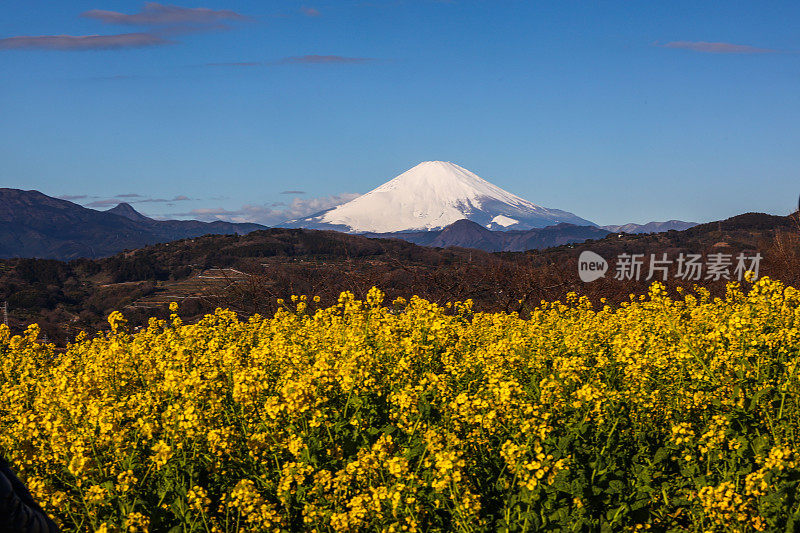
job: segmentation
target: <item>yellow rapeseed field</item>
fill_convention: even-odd
[[[67,531],[627,531],[796,531],[800,526],[800,379],[800,291],[764,277],[744,290],[731,283],[725,299],[713,299],[703,289],[671,299],[662,284],[616,308],[574,296],[530,310],[530,315],[473,313],[470,301],[441,307],[418,298],[387,303],[375,288],[363,302],[344,292],[336,306],[320,310],[313,299],[293,298],[272,319],[256,316],[242,322],[230,311],[218,310],[195,324],[182,324],[176,304],[170,321],[151,319],[148,328],[131,335],[120,312],[110,315],[111,332],[78,338],[64,353],[39,343],[37,326],[16,337],[0,326],[0,451],[16,466],[36,497]]]

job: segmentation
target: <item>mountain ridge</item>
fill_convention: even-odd
[[[130,220],[142,222],[155,222],[155,220],[140,213],[128,203],[123,202],[118,204],[114,207],[105,211],[105,212],[114,214],[120,216],[122,216]]]
[[[656,233],[673,230],[680,231],[699,225],[699,223],[674,220],[675,219],[662,222],[653,221],[643,224],[630,223],[619,225],[608,225],[599,227],[615,233],[629,233],[633,234],[646,233]]]
[[[546,227],[527,230],[512,230],[508,231],[490,230],[467,219],[462,219],[451,224],[441,230],[429,231],[385,233],[367,233],[361,234],[370,238],[399,239],[423,246],[443,248],[454,247],[473,248],[491,252],[517,252],[583,242],[592,239],[601,239],[612,232],[593,226],[581,226],[565,223],[561,223]]]
[[[127,249],[136,249],[147,245],[210,234],[246,233],[266,227],[258,224],[242,224],[219,221],[209,222],[172,220],[162,221],[151,219],[139,213],[128,204],[105,211],[90,209],[68,201],[51,197],[34,190],[27,191],[19,189],[0,188],[0,258],[31,257],[52,259],[95,258],[109,256]]]
[[[130,204],[123,202],[105,211],[90,209],[68,201],[50,197],[38,191],[0,188],[0,258],[31,257],[68,260],[80,257],[93,258],[106,257],[125,250],[137,249],[151,244],[162,243],[209,234],[240,234],[267,228],[257,223],[205,222],[193,220],[156,220],[141,214]],[[517,229],[503,225],[506,221],[500,220],[496,226],[504,229],[489,229],[477,222],[462,218],[440,229],[432,230],[389,232],[362,232],[364,236],[386,239],[399,239],[423,246],[443,248],[455,247],[479,249],[490,252],[515,252],[583,242],[589,239],[600,239],[612,232],[649,233],[673,229],[668,225],[683,224],[692,227],[697,225],[679,221],[655,222],[643,225],[599,226],[579,225],[562,222],[539,228]],[[607,228],[623,228],[611,231]]]

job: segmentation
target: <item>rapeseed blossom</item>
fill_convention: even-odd
[[[0,451],[15,464],[36,498],[66,531],[521,531],[552,530],[767,531],[799,526],[800,439],[800,291],[764,277],[745,290],[732,283],[724,299],[713,299],[702,288],[673,300],[661,284],[615,309],[571,294],[564,302],[543,302],[523,318],[516,314],[474,312],[470,301],[442,306],[414,297],[385,304],[383,293],[373,288],[363,301],[345,292],[332,308],[317,308],[318,298],[293,297],[272,317],[254,316],[242,321],[230,310],[219,309],[195,324],[184,324],[174,303],[169,320],[151,319],[147,328],[131,335],[121,312],[109,315],[110,331],[91,337],[82,333],[64,352],[39,342],[36,325],[16,337],[0,325]]]

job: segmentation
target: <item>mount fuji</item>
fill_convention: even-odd
[[[301,219],[288,221],[282,226],[335,230],[353,233],[387,233],[440,230],[460,220],[467,219],[491,230],[527,230],[565,223],[583,226],[597,225],[566,211],[542,207],[502,189],[454,163],[439,161],[427,161],[419,164],[373,190],[346,203]]]

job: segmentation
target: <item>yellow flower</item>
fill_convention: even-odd
[[[600,479],[589,491],[618,509],[649,475],[658,491],[641,504],[642,523],[620,523],[597,513],[598,528],[663,529],[764,531],[774,529],[793,511],[788,504],[765,496],[789,492],[800,473],[797,442],[800,396],[800,291],[765,277],[744,288],[732,283],[718,299],[702,287],[673,299],[661,284],[617,307],[606,301],[599,309],[578,293],[525,311],[527,319],[515,313],[481,313],[470,301],[439,304],[414,296],[384,304],[385,294],[374,288],[362,299],[347,291],[330,308],[308,309],[309,298],[299,295],[269,318],[257,315],[244,319],[222,308],[192,323],[155,319],[129,336],[121,312],[109,315],[110,334],[80,335],[65,351],[41,344],[37,325],[16,336],[0,325],[0,452],[14,464],[36,498],[65,530],[144,531],[166,527],[223,532],[291,530],[436,531],[440,530],[489,531],[550,521],[546,527],[567,529],[587,519],[592,507],[582,498],[564,498],[562,488]]]

